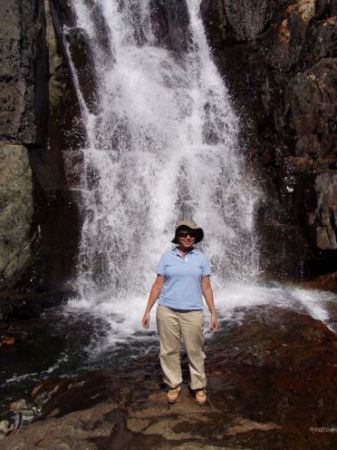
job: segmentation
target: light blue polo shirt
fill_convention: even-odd
[[[193,249],[183,258],[177,248],[176,249],[165,252],[160,259],[157,268],[157,274],[165,276],[165,280],[159,296],[158,304],[175,309],[186,310],[199,310],[203,309],[201,282],[201,277],[211,275],[211,270],[209,262],[206,256],[202,254],[199,250]]]

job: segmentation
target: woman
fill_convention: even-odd
[[[193,246],[202,240],[204,235],[203,230],[190,221],[182,221],[177,224],[173,243],[177,244],[176,248],[163,254],[157,266],[157,277],[152,287],[142,321],[143,328],[149,328],[150,312],[158,297],[157,323],[160,339],[160,360],[164,381],[169,387],[167,398],[170,403],[174,403],[178,398],[181,388],[182,378],[180,360],[180,348],[181,338],[183,338],[188,358],[191,381],[190,387],[195,393],[195,399],[199,404],[203,404],[207,401],[206,390],[207,381],[205,376],[204,363],[203,309],[202,294],[205,299],[211,314],[211,328],[212,332],[216,331],[218,324],[213,297],[213,293],[209,278],[211,274],[210,266],[207,258]]]

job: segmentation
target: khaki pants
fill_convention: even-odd
[[[203,351],[204,343],[203,328],[204,318],[203,311],[188,311],[186,312],[178,311],[158,304],[157,313],[157,325],[160,338],[160,361],[165,383],[173,389],[182,383],[182,377],[180,359],[180,354],[181,338],[183,339],[188,358],[191,381],[190,387],[194,390],[206,387],[207,382],[205,374],[204,365],[205,355]]]

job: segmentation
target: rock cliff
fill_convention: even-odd
[[[0,152],[1,206],[2,212],[0,224],[0,275],[1,303],[7,312],[9,303],[15,308],[21,303],[22,295],[31,298],[32,292],[41,297],[42,293],[64,288],[66,282],[73,274],[79,229],[77,208],[75,204],[74,193],[70,191],[64,171],[64,150],[75,149],[81,142],[81,130],[78,121],[78,105],[69,80],[69,71],[64,63],[57,39],[48,1],[5,0],[1,5],[2,15],[0,37],[0,95],[2,100],[0,110]],[[9,297],[14,290],[15,296]]]
[[[257,226],[260,237],[262,269],[278,278],[293,279],[308,278],[337,270],[336,245],[337,230],[336,211],[337,201],[336,192],[337,162],[336,129],[337,68],[336,64],[337,2],[326,0],[294,0],[290,1],[244,0],[203,0],[201,8],[218,67],[229,84],[233,102],[241,116],[243,141],[246,147],[247,157],[265,193],[257,213]]]
[[[30,161],[31,153],[43,147],[47,140],[46,130],[48,87],[47,47],[46,42],[43,4],[39,1],[4,0],[1,5],[0,62],[0,96],[1,100],[0,115],[0,172],[1,188],[0,261],[1,287],[9,289],[18,284],[20,279],[32,265],[34,258],[33,254],[40,236],[40,230],[36,221],[35,212],[37,205],[36,184]]]

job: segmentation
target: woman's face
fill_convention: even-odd
[[[180,248],[181,247],[188,249],[194,246],[196,238],[195,237],[193,231],[182,231],[178,233],[177,237]]]

